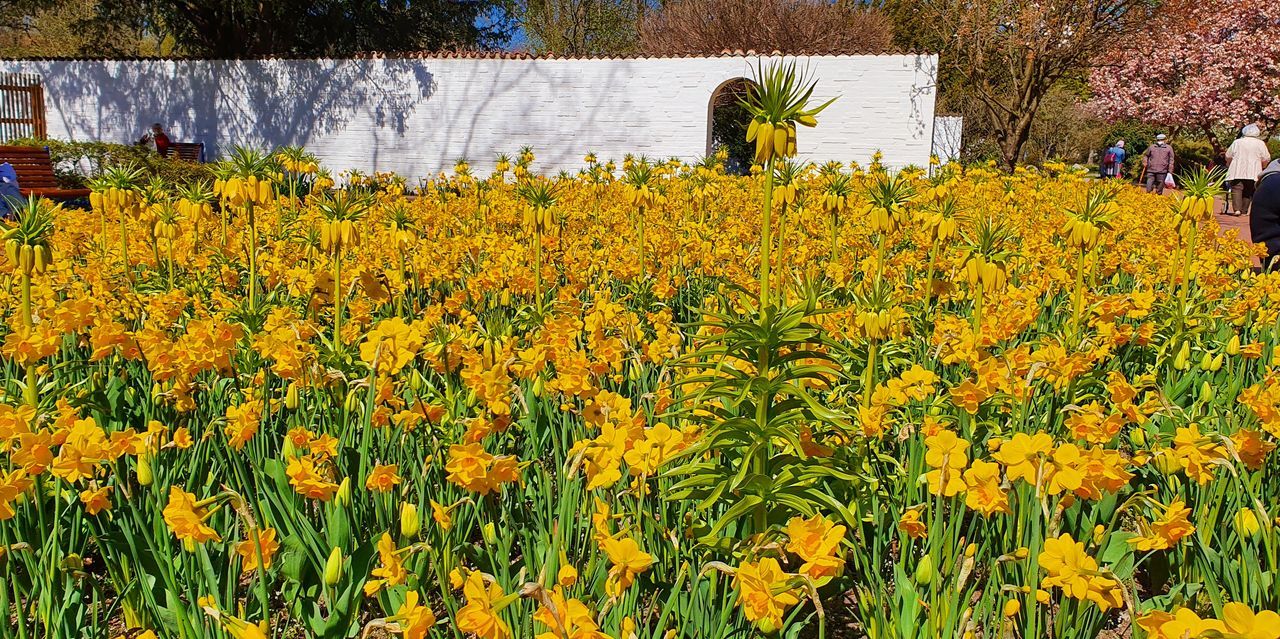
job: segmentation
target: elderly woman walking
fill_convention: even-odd
[[[1231,201],[1229,205],[1237,216],[1249,214],[1258,176],[1270,161],[1269,149],[1262,139],[1259,127],[1253,123],[1242,129],[1240,138],[1234,141],[1226,152],[1226,157],[1228,165],[1227,178],[1231,191]]]

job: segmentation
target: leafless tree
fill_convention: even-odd
[[[898,26],[898,40],[940,53],[942,92],[952,100],[967,100],[979,104],[991,128],[1003,163],[1011,169],[1019,162],[1036,117],[1048,93],[1061,79],[1082,74],[1090,65],[1103,63],[1150,18],[1156,4],[1150,0],[891,0],[886,3]]]
[[[649,55],[682,55],[717,54],[727,50],[822,54],[883,52],[891,46],[893,23],[878,11],[858,2],[831,2],[819,0],[674,0],[645,16],[640,25],[640,48]]]

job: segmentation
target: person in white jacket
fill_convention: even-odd
[[[1262,139],[1259,127],[1255,123],[1242,128],[1242,135],[1230,145],[1226,153],[1228,168],[1226,177],[1231,189],[1231,207],[1237,216],[1249,214],[1258,176],[1271,160],[1268,147]]]

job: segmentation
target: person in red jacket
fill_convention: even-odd
[[[160,123],[156,123],[151,126],[151,131],[146,134],[139,140],[138,144],[153,147],[159,155],[166,158],[172,144],[170,139]]]

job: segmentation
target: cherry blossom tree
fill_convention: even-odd
[[[1280,122],[1280,12],[1280,5],[1272,0],[1174,0],[1166,4],[1145,31],[1099,60],[1090,77],[1094,108],[1107,119],[1130,118],[1176,128],[1193,128],[1204,132],[1217,152],[1223,148],[1213,130],[1216,125],[1238,126],[1255,121],[1271,132]]]

